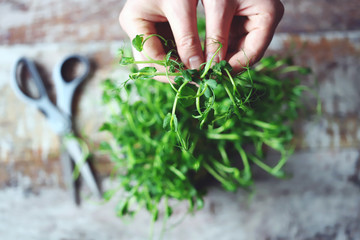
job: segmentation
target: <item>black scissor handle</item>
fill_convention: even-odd
[[[34,103],[44,98],[49,99],[44,83],[34,62],[28,58],[22,57],[18,59],[14,66],[12,82],[12,86],[17,95],[25,101],[32,102]],[[39,96],[32,96],[23,84],[25,84],[25,81],[32,81],[35,85],[37,92]],[[27,72],[30,76],[25,76]]]
[[[37,108],[44,114],[47,119],[49,124],[55,132],[59,134],[63,134],[71,130],[71,123],[70,119],[59,110],[50,99],[47,93],[43,80],[42,80],[34,62],[32,60],[22,57],[15,64],[13,69],[11,85],[16,95],[25,102]],[[33,81],[37,90],[40,96],[38,97],[31,96],[21,84],[24,81]],[[22,71],[26,71],[30,74],[29,78],[22,79],[26,76],[22,76]]]

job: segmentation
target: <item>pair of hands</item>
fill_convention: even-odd
[[[176,43],[178,53],[182,62],[190,69],[198,68],[200,64],[212,57],[218,46],[217,42],[221,42],[223,46],[219,53],[214,59],[217,62],[221,60],[227,60],[233,68],[234,73],[241,71],[242,67],[256,62],[262,57],[271,41],[275,30],[283,15],[284,8],[280,0],[201,0],[205,10],[206,24],[206,30],[205,51],[202,50],[197,28],[197,10],[198,0],[128,0],[120,14],[119,20],[122,27],[131,39],[138,34],[150,35],[151,34],[160,34],[166,38],[173,37]],[[158,38],[150,38],[143,48],[150,57],[158,60],[163,59],[166,54],[161,42]],[[144,58],[141,53],[136,52],[134,55],[137,60],[143,60]]]

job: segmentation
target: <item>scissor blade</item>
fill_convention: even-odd
[[[81,174],[89,188],[92,193],[97,196],[101,198],[102,195],[92,171],[90,167],[88,162],[86,162],[86,157],[81,149],[79,142],[74,138],[64,138],[63,143],[74,162],[79,169]]]
[[[64,185],[65,183],[66,188],[71,195],[76,205],[80,205],[79,189],[79,179],[74,180],[73,175],[74,164],[68,152],[67,151],[63,151],[60,156],[63,173]]]

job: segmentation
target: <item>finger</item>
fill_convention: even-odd
[[[170,4],[174,1],[167,1],[165,5],[164,11],[171,27],[175,40],[177,46],[177,50],[180,57],[183,63],[189,68],[194,69],[199,68],[200,64],[204,62],[204,59],[200,41],[197,29],[197,18],[196,13],[197,1],[193,0],[194,1],[176,1],[177,4]]]
[[[243,11],[237,14],[247,16],[248,20],[244,22],[242,31],[244,31],[235,48],[236,52],[228,56],[229,63],[234,67],[234,71],[240,71],[244,66],[251,65],[255,63],[262,58],[271,41],[277,26],[284,12],[283,5],[278,1],[267,1],[266,3],[256,7],[252,6],[248,7]]]
[[[228,55],[228,59],[227,59],[232,67],[234,72],[238,72],[242,69],[247,66],[251,66],[252,65],[261,59],[270,43],[272,35],[268,30],[264,29],[256,29],[247,34],[241,41],[239,41],[237,48],[236,46],[237,51],[233,53]]]
[[[230,29],[232,19],[234,15],[235,9],[232,5],[232,1],[224,0],[216,0],[218,1],[210,0],[202,0],[204,6],[206,21],[206,28],[205,51],[205,58],[207,61],[211,59],[219,47],[219,43],[222,43],[222,48],[218,54],[214,58],[215,63],[225,59],[226,54],[228,46],[228,40]]]
[[[136,6],[134,1],[127,1],[127,2],[120,14],[119,19],[120,25],[131,39],[137,37],[135,36],[143,33],[144,37],[157,33],[155,25],[156,22],[165,22],[166,18],[161,16],[159,13],[152,10],[147,9],[143,9],[138,5],[142,6],[137,1]],[[165,51],[161,42],[157,37],[152,37],[148,39],[144,45],[144,53],[148,56],[154,59],[159,60],[163,59],[165,55]],[[136,60],[144,60],[147,58],[142,54],[134,53]]]

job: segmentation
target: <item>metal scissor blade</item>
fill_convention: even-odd
[[[73,175],[74,163],[71,158],[68,152],[67,151],[63,151],[60,156],[63,173],[64,185],[65,183],[66,188],[72,197],[76,205],[80,205],[80,197],[78,189],[79,189],[79,179],[74,180]]]
[[[67,150],[69,154],[77,166],[79,167],[81,175],[84,179],[90,190],[93,194],[101,198],[103,196],[102,195],[92,171],[89,164],[86,160],[84,155],[82,151],[78,140],[74,138],[63,138],[63,143]]]

